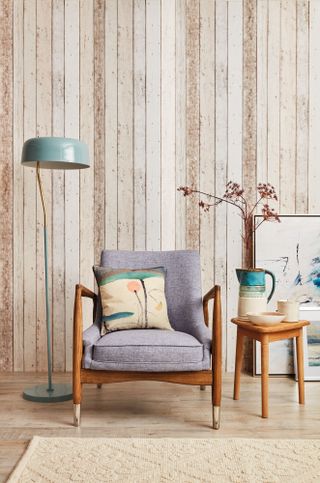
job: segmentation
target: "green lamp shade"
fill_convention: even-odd
[[[76,139],[59,137],[38,137],[26,140],[23,146],[21,162],[23,166],[36,167],[38,162],[41,169],[81,169],[89,167],[89,152],[86,144]]]

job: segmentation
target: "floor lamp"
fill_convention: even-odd
[[[55,137],[39,137],[27,140],[23,146],[21,164],[25,166],[36,168],[36,176],[43,212],[44,257],[45,286],[46,323],[47,341],[48,385],[39,385],[26,389],[23,393],[24,399],[39,402],[58,402],[72,399],[72,389],[70,384],[52,384],[52,362],[51,339],[51,319],[49,297],[48,270],[47,216],[46,213],[45,198],[40,173],[40,169],[60,169],[67,170],[89,168],[89,154],[87,145],[79,140],[67,138]]]

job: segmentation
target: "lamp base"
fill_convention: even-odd
[[[48,391],[48,385],[42,385],[34,386],[25,390],[23,393],[23,398],[30,401],[37,402],[42,402],[46,403],[55,402],[60,402],[64,401],[71,400],[73,395],[72,392],[72,388],[70,384],[52,384],[52,391]]]

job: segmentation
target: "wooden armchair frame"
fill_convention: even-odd
[[[80,408],[82,397],[82,384],[97,384],[100,388],[102,384],[140,380],[157,381],[191,385],[211,386],[213,427],[215,429],[219,429],[220,425],[220,416],[222,373],[222,327],[221,304],[221,293],[220,286],[215,286],[203,297],[203,305],[204,319],[207,327],[209,323],[209,312],[208,305],[210,300],[214,298],[213,312],[212,335],[212,346],[211,350],[212,356],[212,369],[199,371],[159,372],[117,371],[110,371],[82,369],[83,343],[82,336],[83,330],[82,307],[82,297],[88,297],[93,299],[95,315],[97,308],[98,296],[92,291],[81,285],[76,285],[75,295],[74,312],[73,355],[73,388],[74,422],[75,426],[80,426]]]

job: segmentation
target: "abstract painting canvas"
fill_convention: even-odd
[[[300,306],[300,318],[310,321],[310,325],[303,328],[304,342],[304,379],[307,381],[320,381],[320,307]],[[296,380],[297,378],[297,369],[295,364]]]
[[[276,278],[276,289],[268,308],[272,310],[276,310],[277,300],[284,299],[296,300],[307,306],[320,306],[320,215],[280,215],[281,223],[273,223],[267,222],[261,224],[255,234],[254,241],[254,253],[255,267],[268,269],[274,273]],[[292,341],[280,341],[270,345],[270,374],[294,374]],[[256,373],[261,374],[260,361],[260,346],[256,343]],[[262,221],[262,216],[255,216],[254,222],[256,226]]]

